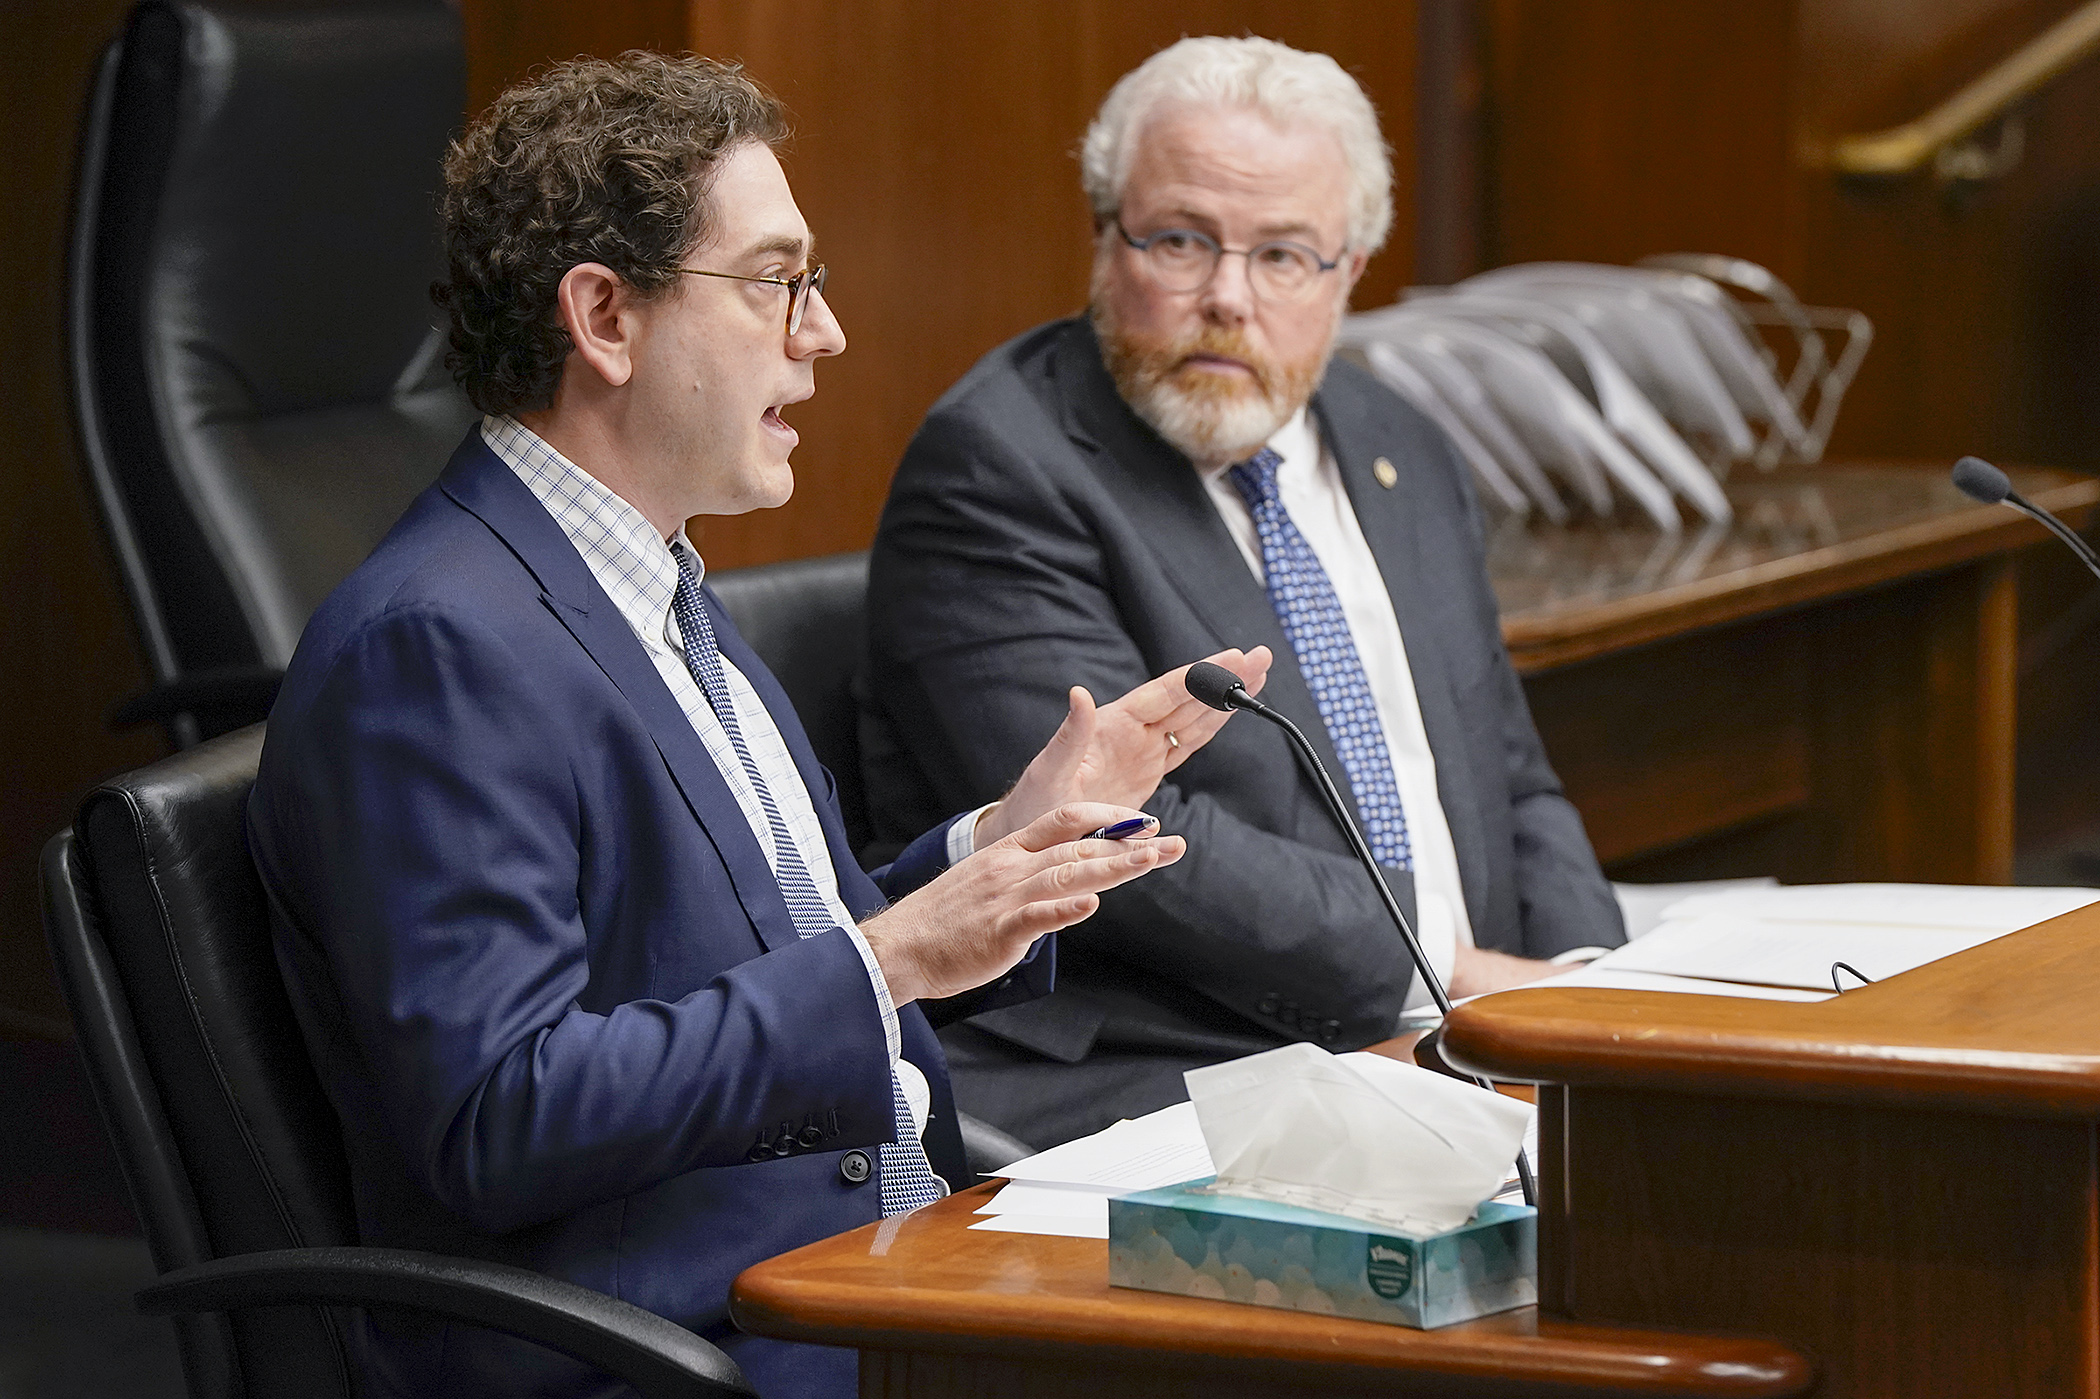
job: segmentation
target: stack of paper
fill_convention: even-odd
[[[977,1214],[984,1216],[972,1229],[1106,1239],[1108,1235],[1107,1201],[1111,1196],[1164,1187],[1216,1174],[1192,1105],[1184,1102],[1137,1119],[1124,1120],[1103,1131],[1019,1161],[996,1173],[1009,1181]]]
[[[1842,961],[1871,981],[1893,976],[2100,900],[2100,889],[1879,884],[1839,884],[1738,889],[1694,895],[1673,904],[1653,931],[1555,983],[1807,999],[1833,994],[1833,965]],[[1687,978],[1724,985],[1689,986]]]

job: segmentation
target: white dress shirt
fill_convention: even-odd
[[[1474,945],[1452,839],[1438,793],[1435,760],[1427,739],[1403,639],[1387,587],[1352,507],[1333,454],[1324,446],[1311,415],[1303,407],[1266,444],[1282,458],[1276,475],[1281,503],[1330,578],[1366,674],[1393,767],[1410,841],[1417,908],[1416,931],[1431,964],[1448,986],[1458,946]],[[1224,467],[1204,478],[1209,494],[1256,579],[1266,584],[1259,535],[1251,513]],[[1432,1003],[1428,988],[1416,977],[1404,1006],[1409,1011]]]
[[[511,417],[487,416],[480,427],[484,440],[540,501],[575,546],[586,565],[633,630],[728,785],[777,877],[778,852],[766,813],[723,726],[685,663],[682,635],[671,604],[679,578],[673,544],[686,550],[704,579],[704,567],[681,529],[667,542],[636,508]],[[895,1006],[877,960],[841,899],[831,855],[811,799],[778,728],[749,681],[724,654],[721,665],[746,748],[765,783],[828,913],[854,944],[865,965],[881,1015],[889,1058],[903,1088],[917,1131],[923,1136],[931,1092],[922,1071],[901,1056],[901,1035]]]

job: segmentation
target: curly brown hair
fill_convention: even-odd
[[[549,407],[572,345],[558,315],[557,290],[567,270],[586,261],[605,264],[646,299],[661,295],[680,279],[672,269],[710,233],[707,186],[722,157],[749,141],[780,150],[791,134],[781,104],[732,64],[632,50],[613,61],[585,57],[561,64],[506,90],[447,150],[441,206],[448,279],[433,285],[432,298],[450,314],[449,369],[478,409],[496,415]]]

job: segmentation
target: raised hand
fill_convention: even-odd
[[[979,845],[992,843],[1059,805],[1077,801],[1104,802],[1137,807],[1150,798],[1164,776],[1205,744],[1232,715],[1209,708],[1187,695],[1184,666],[1140,685],[1112,703],[1097,708],[1088,690],[1075,686],[1070,690],[1068,715],[1003,800],[981,818],[976,834]],[[1267,646],[1248,652],[1230,650],[1205,658],[1239,675],[1251,695],[1260,691],[1273,658]]]
[[[1180,858],[1186,844],[1179,836],[1124,842],[1079,839],[1087,833],[1139,813],[1103,803],[1074,803],[1056,807],[1018,832],[994,842],[860,926],[896,1003],[955,995],[991,981],[1012,968],[1037,938],[1087,918],[1098,908],[1098,894]]]

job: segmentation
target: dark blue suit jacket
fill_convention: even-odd
[[[743,1337],[726,1320],[729,1283],[747,1264],[879,1218],[879,1174],[856,1186],[841,1175],[843,1153],[894,1139],[892,1088],[879,1012],[863,962],[843,930],[800,940],[766,859],[727,785],[639,642],[558,525],[474,432],[369,559],[323,605],[305,631],[273,713],[249,816],[251,845],[269,894],[280,960],[322,1078],[343,1120],[364,1242],[479,1256],[536,1268],[638,1303],[724,1344],[768,1396],[852,1392],[852,1354]],[[482,1332],[382,1318],[365,1338],[380,1393],[587,1393],[611,1386],[559,1357]],[[944,824],[871,879],[851,857],[832,791],[784,694],[709,594],[706,601],[725,655],[747,675],[779,725],[820,815],[845,905],[860,918],[945,868]],[[901,1011],[904,1054],[925,1072],[934,1096],[926,1143],[936,1169],[962,1183],[962,1151],[940,1048],[918,1006]],[[1041,954],[1006,984],[1001,1001],[1047,990],[1053,957]],[[749,1158],[786,1134],[790,1154]]]

